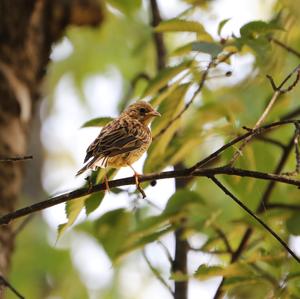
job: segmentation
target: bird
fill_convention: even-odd
[[[105,181],[106,190],[110,190],[107,178],[106,169],[108,167],[119,169],[119,168],[128,166],[133,170],[136,184],[139,190],[139,175],[132,166],[148,149],[152,141],[151,131],[149,126],[155,117],[160,116],[160,113],[153,108],[150,103],[141,100],[130,105],[116,118],[104,126],[97,137],[86,150],[86,155],[84,161],[85,165],[77,172],[76,177],[89,169],[95,170],[99,168],[105,168],[104,182]]]

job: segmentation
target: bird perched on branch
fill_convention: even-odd
[[[127,107],[121,115],[103,127],[100,133],[93,143],[88,147],[84,163],[88,162],[77,172],[76,176],[81,174],[89,169],[95,170],[99,167],[104,168],[110,167],[117,168],[128,166],[133,170],[137,187],[139,188],[138,174],[131,165],[140,158],[150,145],[152,140],[151,132],[148,126],[155,117],[160,115],[150,104],[144,101],[139,101]],[[109,190],[108,180],[105,173],[105,179],[106,189]]]

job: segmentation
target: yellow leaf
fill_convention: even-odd
[[[156,32],[194,32],[198,34],[202,34],[207,33],[204,27],[201,23],[194,21],[183,20],[177,19],[173,19],[165,21],[164,21],[159,24],[155,29]]]
[[[177,116],[179,112],[183,109],[184,105],[184,97],[191,83],[186,83],[178,86],[168,97],[162,104],[159,110],[163,116],[161,118],[154,121],[152,131],[153,136],[156,136],[163,129],[168,126],[169,122]],[[154,170],[160,169],[165,166],[160,162],[166,152],[166,149],[178,128],[180,124],[180,119],[178,119],[172,123],[165,132],[156,139],[152,144],[148,152],[148,156],[145,163],[144,168],[144,172],[150,172]]]
[[[150,81],[142,97],[144,97],[156,94],[161,89],[166,86],[168,82],[183,71],[188,69],[192,64],[192,62],[190,61],[186,61],[174,67],[168,67],[159,72],[157,76]]]
[[[59,225],[58,228],[58,234],[57,239],[59,239],[66,230],[68,228],[73,225],[73,224],[78,217],[80,213],[83,209],[85,205],[84,206],[85,200],[90,196],[84,196],[77,199],[69,201],[66,203],[65,210],[68,220],[67,222]]]

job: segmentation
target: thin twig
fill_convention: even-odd
[[[295,148],[296,164],[296,169],[295,171],[297,175],[300,171],[300,157],[299,144],[300,130],[300,126],[297,122],[295,125],[296,129],[295,130],[295,135],[294,142]]]
[[[264,278],[272,284],[274,288],[278,288],[279,286],[279,282],[270,274],[266,271],[259,267],[258,265],[250,263],[249,266],[251,267],[257,272]]]
[[[269,143],[278,147],[282,149],[285,149],[285,144],[282,143],[282,142],[272,138],[261,135],[260,135],[256,137],[256,139],[262,141],[266,143]],[[243,126],[243,130],[244,129],[249,132],[253,131],[252,130],[252,129],[245,126]]]
[[[299,116],[300,114],[300,107],[298,108],[297,108],[287,113],[280,118],[280,120],[286,120],[295,118]]]
[[[231,141],[227,143],[223,146],[211,154],[209,156],[198,162],[193,166],[189,169],[192,171],[196,170],[203,167],[210,162],[214,160],[222,153],[228,148],[247,138],[251,136],[255,137],[260,135],[269,130],[274,129],[281,126],[297,122],[299,122],[300,120],[282,120],[284,121],[275,122],[261,127],[244,134],[235,138]]]
[[[248,227],[243,235],[239,245],[238,247],[233,254],[230,262],[233,263],[237,261],[246,247],[248,242],[251,237],[253,233],[253,229],[250,227]],[[269,200],[273,190],[275,186],[275,182],[271,180],[266,189],[266,190],[262,196],[259,206],[257,209],[257,212],[260,213],[264,212],[269,204],[268,203]],[[275,170],[275,174],[277,174],[281,173],[284,166],[293,147],[293,139],[295,138],[292,138],[288,145],[287,145]],[[218,299],[222,296],[223,292],[223,286],[225,282],[225,278],[223,277],[218,287],[213,299]]]
[[[258,140],[274,145],[282,149],[283,150],[285,149],[285,145],[281,142],[275,139],[264,136],[258,136],[257,139]]]
[[[233,251],[228,239],[227,238],[227,237],[223,231],[219,228],[216,227],[215,230],[219,236],[223,241],[227,252],[229,252],[231,255]]]
[[[157,269],[153,266],[151,262],[147,256],[145,251],[143,248],[142,253],[142,254],[149,268],[156,278],[165,286],[172,296],[174,296],[174,292],[173,291],[166,281],[163,278]]]
[[[231,264],[237,261],[240,256],[247,245],[249,239],[253,231],[250,227],[246,229],[246,231],[243,236],[238,247],[231,256],[230,264],[231,262]],[[223,294],[223,286],[225,282],[225,278],[223,277],[219,285],[213,298],[214,299],[220,299]]]
[[[158,240],[157,242],[163,249],[166,255],[168,260],[171,265],[173,264],[173,259],[169,250],[166,246],[162,241]]]
[[[210,69],[213,65],[213,64],[211,61],[208,66],[205,71],[204,71],[202,76],[201,81],[198,88],[197,89],[193,94],[193,95],[189,101],[190,102],[187,102],[182,110],[173,118],[167,123],[165,127],[160,130],[153,138],[154,139],[156,139],[166,132],[174,122],[178,120],[188,109],[194,101],[197,96],[202,89],[206,80],[207,77]]]
[[[25,297],[18,292],[5,278],[1,275],[0,276],[0,285],[3,285],[11,290],[17,297],[21,299],[25,299]]]
[[[279,91],[281,94],[286,93],[290,91],[296,86],[300,79],[300,65],[298,65],[294,70],[294,71],[290,73],[280,85],[279,87],[276,86],[274,81],[272,77],[269,75],[266,76],[269,80],[274,91]],[[287,88],[283,89],[282,88],[284,84],[288,81],[295,72],[296,72],[296,77],[293,82],[294,83],[290,84]]]
[[[289,143],[286,147],[282,154],[281,158],[274,172],[276,174],[280,174],[282,171],[292,150],[294,143],[294,138],[292,138]],[[275,186],[275,182],[273,181],[269,183],[263,195],[258,208],[257,211],[259,213],[263,212],[266,208],[264,207],[269,204],[268,203],[270,199],[270,197],[273,191]]]
[[[295,68],[289,73],[278,87],[276,86],[272,77],[271,76],[267,76],[271,83],[271,85],[274,91],[274,93],[270,101],[262,114],[256,123],[253,129],[254,130],[255,130],[260,127],[266,118],[279,96],[290,91],[296,86],[299,81],[300,77],[300,65],[299,65]],[[252,138],[252,136],[249,136],[249,138],[245,139],[243,143],[240,146],[234,153],[232,158],[228,164],[233,165],[237,159],[241,156],[242,151]],[[297,76],[293,83],[285,89],[282,89],[284,85],[291,77],[291,76],[297,72]]]
[[[245,205],[234,195],[217,179],[213,176],[210,179],[227,195],[233,200],[244,210],[258,222],[285,248],[298,263],[300,263],[300,258],[289,248],[288,244],[279,237],[271,228]]]
[[[29,160],[33,159],[33,156],[31,155],[27,156],[23,156],[15,157],[0,157],[0,162],[9,162],[20,161]]]
[[[291,53],[297,57],[300,58],[300,52],[296,50],[289,46],[288,46],[277,39],[273,37],[270,37],[270,41],[271,41],[278,45],[287,51]]]
[[[30,214],[29,216],[25,218],[17,228],[13,231],[13,235],[14,237],[18,235],[27,225],[33,218],[34,216],[34,214]]]
[[[219,59],[215,59],[209,62],[208,66],[207,66],[202,75],[202,77],[198,87],[194,93],[193,94],[191,98],[185,105],[183,109],[173,118],[167,123],[165,127],[160,130],[152,139],[156,139],[166,132],[174,122],[181,118],[182,115],[187,111],[203,88],[206,81],[207,81],[209,72],[211,68],[216,66],[220,63],[225,61],[235,54],[235,52],[229,52],[224,56]]]
[[[277,203],[270,203],[266,205],[266,208],[269,209],[277,209],[294,210],[300,210],[300,205],[293,204]]]

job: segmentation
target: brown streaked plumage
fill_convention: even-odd
[[[137,174],[134,170],[131,165],[140,158],[150,145],[152,140],[151,132],[148,126],[155,117],[160,115],[148,102],[140,101],[127,107],[121,115],[103,127],[100,133],[93,143],[88,148],[84,162],[87,162],[84,167],[79,170],[76,175],[79,175],[89,169],[95,170],[98,167],[104,168],[109,167],[118,168],[126,166],[130,166],[135,173],[136,179],[137,181]]]

